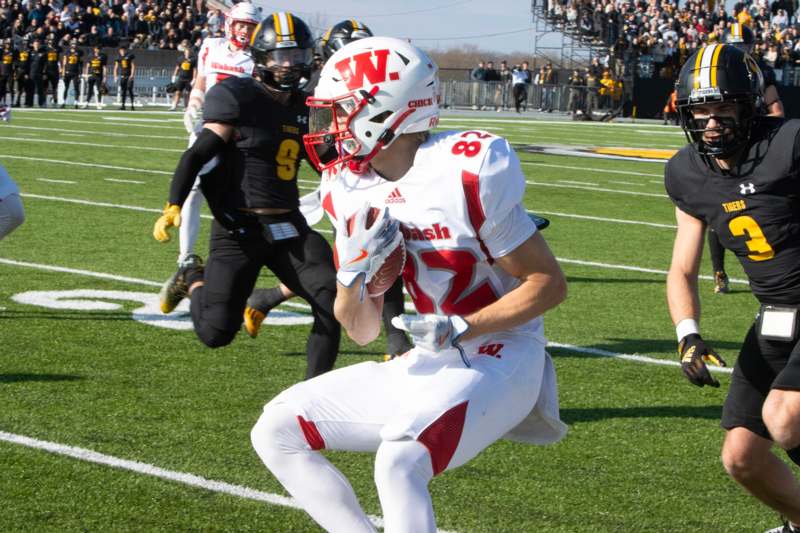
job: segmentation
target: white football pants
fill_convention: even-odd
[[[463,343],[472,367],[466,368],[455,348],[432,356],[414,349],[406,356],[384,363],[367,362],[338,369],[288,388],[266,405],[250,436],[261,460],[315,521],[328,531],[373,531],[347,479],[317,450],[376,451],[374,478],[383,511],[385,532],[435,532],[435,519],[427,486],[433,475],[464,464],[523,421],[537,403],[545,367],[544,345],[530,336],[505,333]]]

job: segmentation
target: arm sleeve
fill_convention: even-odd
[[[480,237],[493,257],[501,257],[511,252],[532,236],[536,231],[536,226],[527,215],[523,205],[525,182],[520,163],[514,151],[505,139],[497,138],[490,145],[485,155],[479,175],[480,201],[486,218],[479,231]]]
[[[239,121],[239,103],[232,89],[225,83],[218,83],[211,88],[206,94],[204,106],[203,117],[204,122],[213,122],[233,125],[237,125]]]
[[[181,206],[189,194],[199,172],[205,164],[222,151],[226,144],[224,140],[211,130],[203,128],[194,143],[183,154],[174,173],[170,186],[169,203]]]

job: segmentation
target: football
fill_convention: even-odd
[[[367,292],[371,297],[376,297],[384,294],[395,282],[400,275],[404,266],[405,260],[405,247],[404,240],[400,240],[399,245],[389,254],[384,262],[366,286]],[[368,230],[374,223],[381,210],[373,206],[367,215],[366,224]],[[354,216],[347,219],[347,227],[348,235],[352,234],[354,221]]]

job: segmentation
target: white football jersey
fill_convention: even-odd
[[[214,85],[227,77],[251,77],[254,70],[254,62],[249,54],[242,50],[231,51],[228,46],[228,40],[224,38],[208,38],[203,41],[198,58],[198,74],[206,76],[206,92]]]
[[[407,252],[403,276],[406,288],[418,312],[451,315],[468,315],[492,303],[519,285],[519,281],[495,265],[493,259],[510,253],[535,233],[536,228],[522,206],[525,182],[517,156],[506,140],[483,131],[451,132],[433,134],[417,151],[413,166],[399,181],[387,181],[371,170],[359,176],[344,168],[335,179],[322,179],[322,204],[329,216],[334,220],[342,216],[348,218],[367,202],[374,207],[388,206],[391,215],[400,221]],[[544,343],[541,317],[514,330],[536,335]]]
[[[17,185],[10,176],[4,167],[0,164],[0,200],[12,194],[19,194],[19,190]]]

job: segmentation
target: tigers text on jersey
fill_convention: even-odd
[[[727,173],[712,169],[689,144],[669,160],[665,169],[665,185],[670,198],[682,211],[704,222],[716,231],[722,244],[736,255],[748,276],[753,293],[761,303],[800,305],[800,120],[762,118],[752,135],[752,139],[738,166]]]
[[[206,92],[214,85],[227,77],[251,77],[254,69],[254,63],[250,55],[244,51],[239,50],[231,51],[228,45],[228,40],[224,38],[208,38],[203,41],[198,58],[198,75],[206,76]]]
[[[322,180],[323,207],[331,218],[349,217],[366,203],[379,208],[388,206],[391,216],[400,221],[407,252],[403,276],[405,284],[418,312],[451,315],[468,315],[494,302],[519,285],[519,281],[495,265],[493,259],[510,253],[535,233],[536,229],[522,206],[525,181],[516,155],[506,140],[482,131],[445,132],[432,135],[418,148],[412,168],[399,180],[387,181],[371,170],[361,176],[344,169],[336,179]],[[514,330],[536,335],[544,342],[540,317]]]

